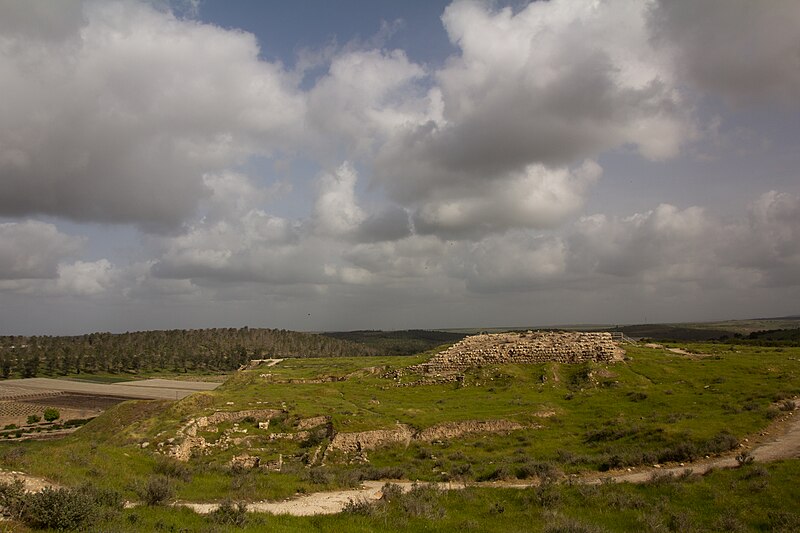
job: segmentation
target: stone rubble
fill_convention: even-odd
[[[427,362],[409,367],[407,371],[425,374],[437,374],[444,375],[457,373],[469,368],[497,364],[531,364],[551,362],[563,363],[602,362],[609,362],[622,357],[624,351],[613,342],[611,334],[606,332],[583,332],[529,331],[521,333],[507,333],[485,334],[470,336],[439,353]]]
[[[416,432],[410,425],[398,423],[395,429],[390,429],[348,433],[337,433],[328,446],[323,456],[323,463],[332,452],[341,452],[345,454],[361,454],[365,451],[391,445],[402,445],[407,446],[413,441],[429,442],[440,441],[457,438],[464,435],[478,433],[506,433],[525,428],[521,424],[506,420],[489,420],[485,421],[467,420],[468,421],[440,423]]]

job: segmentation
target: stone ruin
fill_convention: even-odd
[[[580,363],[590,361],[605,363],[621,359],[625,351],[614,343],[611,334],[607,332],[540,331],[482,334],[467,337],[445,350],[437,354],[427,362],[409,367],[405,370],[426,375],[442,375],[458,373],[469,368],[497,364],[530,364],[551,362],[566,363]]]

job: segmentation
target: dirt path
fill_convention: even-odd
[[[639,468],[634,471],[626,472],[622,471],[614,472],[599,476],[584,477],[583,481],[589,484],[597,484],[609,479],[614,482],[644,483],[657,474],[668,475],[679,475],[690,469],[692,473],[702,475],[713,469],[732,468],[738,466],[735,455],[746,449],[751,454],[756,462],[767,462],[790,458],[800,457],[800,411],[796,410],[786,413],[785,419],[779,421],[772,425],[753,440],[752,447],[749,439],[745,439],[741,448],[724,456],[700,460],[680,466]]]
[[[22,472],[12,471],[0,471],[0,482],[5,483],[11,483],[16,479],[22,480],[26,491],[31,492],[36,492],[40,491],[46,487],[57,487],[58,485],[42,478],[30,476]]]
[[[597,484],[607,480],[615,482],[643,483],[651,479],[654,474],[668,474],[679,475],[690,469],[695,474],[704,474],[711,469],[730,468],[738,466],[734,455],[739,451],[747,449],[758,463],[800,457],[800,410],[795,410],[773,424],[759,435],[743,440],[744,447],[725,456],[706,459],[680,466],[638,468],[634,471],[621,471],[576,478],[580,483]],[[382,498],[381,488],[388,481],[399,485],[404,492],[411,489],[413,482],[402,480],[367,481],[359,488],[355,489],[313,493],[275,502],[264,501],[247,503],[247,511],[298,516],[333,514],[341,512],[349,501],[373,501]],[[445,490],[458,490],[467,487],[522,488],[532,486],[533,482],[500,482],[441,483],[436,485]],[[22,479],[28,491],[37,491],[53,484],[43,479],[30,476],[20,472],[0,472],[0,481],[9,482],[16,478]],[[177,502],[173,505],[187,507],[201,514],[210,513],[218,507],[218,503]]]

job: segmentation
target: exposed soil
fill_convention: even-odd
[[[23,400],[27,395],[37,395],[57,393],[74,393],[104,396],[117,396],[125,398],[150,399],[179,399],[198,391],[206,391],[215,389],[220,384],[216,383],[193,381],[184,381],[161,379],[150,379],[117,383],[96,383],[63,379],[36,378],[10,380],[0,381],[0,398],[5,399]]]
[[[29,403],[35,404],[41,406],[72,409],[78,409],[105,410],[119,403],[134,398],[129,398],[117,396],[110,396],[94,395],[75,393],[65,393],[38,399],[29,400]]]

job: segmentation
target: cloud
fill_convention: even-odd
[[[408,124],[427,120],[430,115],[430,103],[421,82],[426,73],[422,67],[411,62],[401,50],[386,51],[376,50],[354,50],[341,53],[332,57],[326,75],[320,78],[308,94],[308,137],[321,153],[339,157],[343,154],[358,154],[366,157],[397,128]]]
[[[472,291],[493,293],[544,288],[550,283],[562,281],[567,265],[567,250],[564,242],[559,238],[538,238],[525,235],[511,233],[501,238],[487,239],[474,246],[462,260],[466,260],[462,266],[467,288]]]
[[[800,4],[793,0],[775,0],[765,3],[742,0],[711,0],[702,2],[661,0],[652,12],[651,22],[657,45],[666,47],[673,53],[676,69],[682,78],[704,91],[721,96],[733,104],[781,101],[795,106],[800,99],[800,34],[797,30],[800,25]]]
[[[501,233],[514,228],[554,228],[583,206],[585,190],[600,177],[602,170],[594,161],[586,161],[583,165],[572,171],[565,168],[549,169],[541,165],[530,165],[520,172],[511,174],[503,183],[478,183],[471,187],[455,187],[436,192],[435,198],[422,204],[415,213],[414,224],[417,231],[422,234],[436,234],[448,238],[480,237],[492,233]]]
[[[669,204],[662,204],[653,210],[624,217],[610,217],[603,215],[587,216],[578,221],[570,240],[570,248],[574,254],[574,267],[585,272],[622,277],[634,277],[663,275],[680,271],[687,273],[693,269],[685,267],[690,263],[695,264],[708,258],[712,224],[702,208],[690,207],[683,210]],[[676,263],[684,265],[682,269],[675,268]]]
[[[767,191],[749,205],[747,220],[735,229],[735,246],[730,247],[728,258],[746,267],[757,269],[762,272],[766,284],[773,286],[800,285],[800,196],[776,191]]]
[[[349,264],[377,275],[378,283],[395,283],[432,276],[442,273],[444,269],[444,261],[448,252],[452,253],[456,250],[448,250],[449,246],[445,242],[434,236],[412,235],[400,240],[359,244],[343,251],[342,258]]]
[[[343,163],[336,171],[322,175],[318,181],[318,192],[314,208],[315,230],[317,234],[325,236],[345,236],[354,231],[367,217],[357,204],[355,194],[355,187],[358,177],[355,171],[349,163]]]
[[[160,258],[152,267],[152,274],[158,278],[175,279],[191,279],[194,283],[202,285],[221,283],[254,282],[272,284],[317,283],[329,280],[324,267],[327,247],[324,241],[311,237],[301,227],[283,218],[274,216],[260,210],[251,210],[240,218],[212,222],[203,220],[192,226],[186,234],[175,237],[165,237],[162,241],[164,250]]]
[[[86,239],[62,233],[52,224],[31,220],[21,222],[0,223],[0,280],[6,280],[40,278],[54,278],[58,276],[60,262],[79,253],[84,247]]]
[[[77,220],[136,224],[149,230],[173,228],[192,217],[199,201],[211,193],[201,177],[228,168],[251,154],[276,152],[297,136],[305,105],[292,77],[279,65],[259,60],[259,50],[253,35],[180,19],[142,3],[116,2],[85,2],[79,17],[73,15],[45,36],[42,30],[6,32],[0,38],[0,82],[4,88],[4,104],[0,112],[0,214],[14,216],[42,213]],[[60,20],[31,2],[29,12],[14,8],[32,29],[39,20]]]
[[[391,199],[413,211],[415,223],[423,232],[439,232],[446,238],[456,234],[471,238],[516,227],[549,228],[581,205],[587,181],[566,177],[577,164],[606,151],[634,145],[645,158],[659,160],[676,156],[682,144],[695,134],[689,108],[683,101],[668,58],[652,45],[647,21],[651,3],[534,2],[515,12],[508,8],[494,11],[485,3],[465,1],[449,5],[442,18],[450,39],[460,51],[431,76],[441,111],[424,122],[408,122],[381,146],[375,160],[375,175]]]
[[[390,241],[401,239],[411,235],[411,228],[409,216],[406,210],[398,206],[390,205],[375,213],[371,214],[360,223],[355,236],[356,241],[365,242]]]
[[[442,18],[452,42],[460,47],[462,53],[436,74],[443,92],[446,120],[457,125],[436,147],[445,149],[442,161],[454,168],[476,165],[492,173],[534,161],[549,164],[564,164],[625,143],[636,145],[644,156],[658,160],[676,154],[686,128],[671,74],[657,51],[650,43],[647,22],[649,3],[610,2],[596,3],[558,1],[545,3],[535,1],[514,14],[509,7],[492,13],[484,3],[465,1],[449,5]]]
[[[92,262],[77,261],[71,264],[64,264],[59,266],[58,278],[54,287],[50,292],[57,294],[64,294],[88,296],[101,294],[114,285],[116,272],[112,264],[106,258]]]

